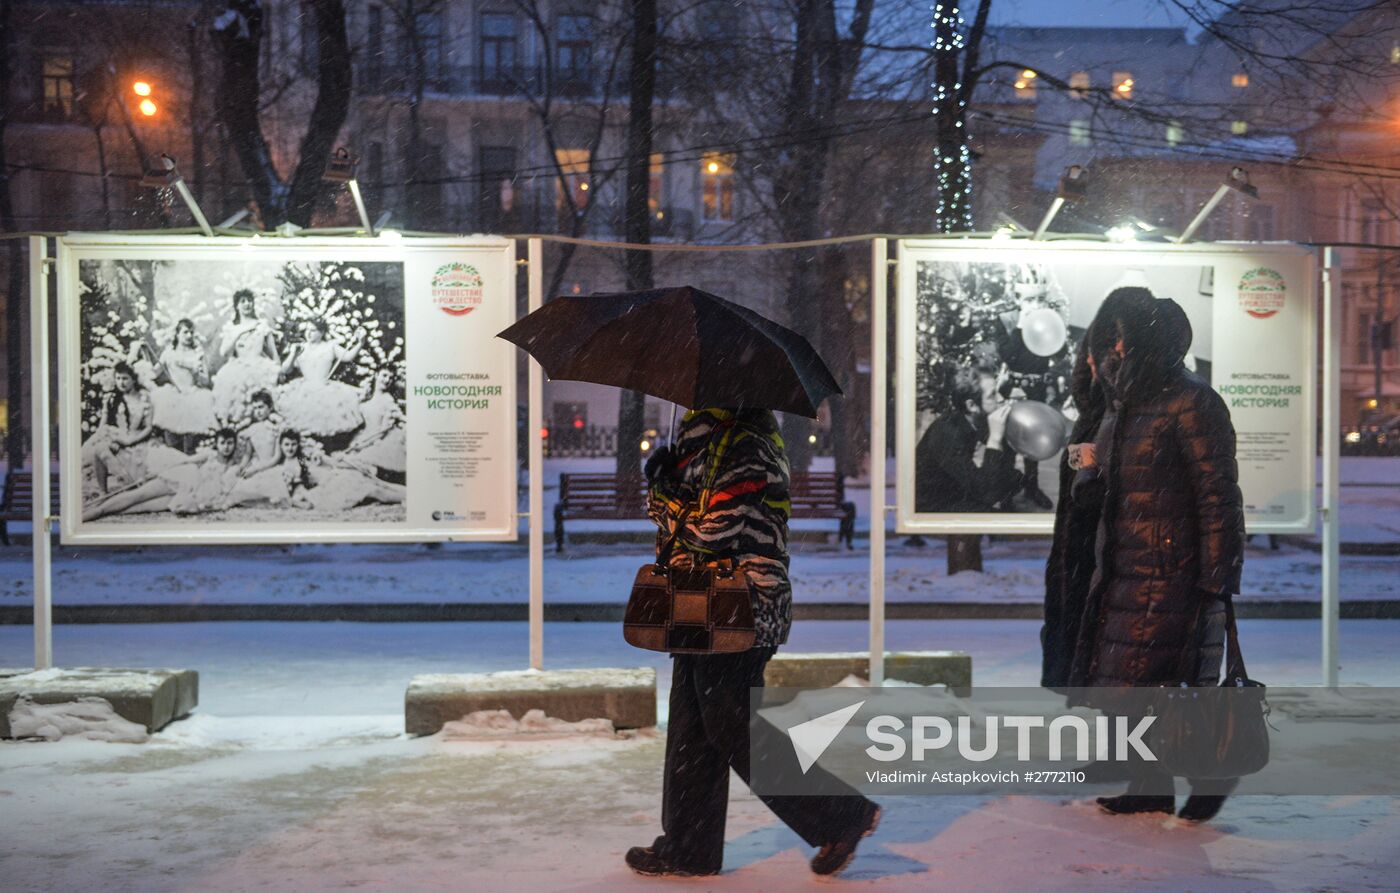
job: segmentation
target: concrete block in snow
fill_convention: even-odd
[[[11,737],[9,713],[18,697],[24,696],[36,704],[54,704],[78,701],[83,698],[99,698],[108,702],[118,716],[145,727],[148,732],[158,731],[173,720],[188,715],[198,703],[198,673],[192,670],[176,669],[124,669],[83,667],[79,668],[54,668],[40,671],[0,672],[0,738]]]
[[[530,709],[541,709],[547,716],[573,722],[594,718],[609,718],[616,728],[638,728],[656,725],[656,673],[652,668],[602,668],[552,671],[517,671],[482,674],[432,674],[413,677],[405,694],[405,725],[408,735],[435,735],[445,724],[481,710],[506,710],[518,720]]]
[[[765,686],[772,688],[821,688],[833,686],[851,675],[869,679],[869,652],[801,653],[779,653],[769,662],[765,672]],[[885,658],[885,678],[923,685],[942,684],[951,687],[966,687],[972,684],[972,659],[968,653],[952,651],[919,651],[915,652],[887,652]]]

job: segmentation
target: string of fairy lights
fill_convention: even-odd
[[[939,115],[941,111],[950,110],[959,136],[956,155],[949,154],[951,148],[940,143],[934,151],[934,165],[937,187],[936,225],[939,232],[973,230],[971,156],[966,126],[967,98],[957,74],[951,87],[943,78],[936,78],[932,86],[935,92],[934,115]],[[933,45],[935,60],[951,55],[956,59],[965,45],[963,33],[964,20],[957,4],[948,2],[934,4],[934,40]],[[956,61],[949,67],[956,73]]]

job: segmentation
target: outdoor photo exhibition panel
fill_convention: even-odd
[[[990,240],[978,243],[927,240],[899,242],[897,317],[897,530],[902,533],[1051,533],[1063,450],[1077,412],[1069,391],[1078,343],[1106,296],[1119,287],[1136,286],[1179,303],[1194,332],[1185,365],[1212,385],[1228,405],[1235,429],[1248,528],[1253,533],[1309,532],[1313,525],[1316,442],[1314,394],[1316,261],[1312,251],[1294,245],[1160,245]],[[1005,416],[1005,434],[998,441],[994,413]]]
[[[517,535],[516,349],[494,335],[515,320],[515,243],[500,238],[436,239],[218,238],[72,234],[58,239],[62,540],[70,543],[319,542],[462,540],[514,540]]]

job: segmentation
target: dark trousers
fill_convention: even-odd
[[[699,872],[718,872],[722,867],[729,775],[731,767],[747,785],[750,781],[749,688],[764,686],[764,667],[776,649],[758,648],[743,653],[674,656],[663,788],[662,822],[664,834],[653,844],[659,855],[682,869]],[[813,847],[832,842],[850,828],[868,822],[875,805],[853,791],[849,796],[761,796],[762,801],[783,821]],[[813,767],[808,775],[822,771]]]

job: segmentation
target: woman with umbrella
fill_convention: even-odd
[[[646,465],[650,488],[649,513],[658,526],[658,561],[665,550],[670,566],[685,568],[732,562],[748,581],[755,624],[754,644],[747,652],[675,654],[665,761],[661,834],[650,846],[633,847],[625,856],[628,866],[647,876],[711,876],[721,871],[730,768],[748,783],[750,777],[749,690],[764,686],[764,667],[787,638],[791,622],[791,589],[788,577],[789,468],[773,408],[815,417],[817,405],[840,389],[807,340],[747,309],[689,287],[633,293],[557,299],[501,334],[531,352],[550,377],[624,386],[696,409],[686,413],[672,447],[657,451]],[[852,791],[844,796],[760,796],[764,803],[818,851],[810,865],[817,875],[836,875],[849,864],[861,839],[875,831],[881,812],[876,804]]]

